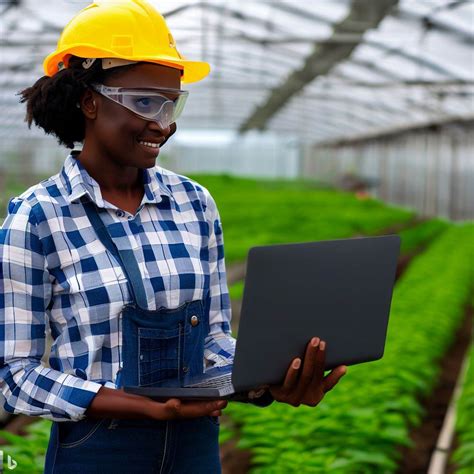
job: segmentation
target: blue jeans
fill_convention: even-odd
[[[45,469],[45,474],[146,474],[150,473],[197,474],[215,474],[221,472],[218,439],[219,426],[217,418],[207,416],[202,418],[170,421],[138,420],[122,420],[117,424],[109,419],[86,419],[79,422],[53,422]]]

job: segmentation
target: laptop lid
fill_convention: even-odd
[[[248,390],[263,384],[281,383],[293,358],[303,357],[306,346],[312,336],[317,336],[326,341],[326,371],[340,365],[351,365],[381,358],[384,350],[392,293],[401,238],[395,235],[303,243],[263,246],[250,249],[247,262],[247,270],[232,378],[236,391]]]

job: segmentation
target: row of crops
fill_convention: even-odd
[[[455,474],[472,474],[474,471],[474,345],[471,345],[468,357],[468,367],[466,376],[464,380],[461,395],[457,404],[456,417],[456,428],[458,445],[452,457],[452,460],[458,468]]]
[[[420,423],[424,412],[419,400],[430,393],[436,380],[439,362],[448,347],[463,318],[472,279],[472,265],[466,257],[472,249],[473,225],[448,229],[422,254],[414,260],[395,288],[385,354],[381,361],[350,367],[345,379],[315,410],[304,406],[297,409],[276,403],[264,410],[252,406],[233,404],[225,411],[239,428],[240,439],[237,447],[252,450],[253,473],[314,472],[352,473],[356,472],[375,473],[396,472],[400,453],[399,446],[409,444],[409,429]],[[234,435],[230,428],[222,432],[222,442]]]
[[[224,228],[226,265],[245,260],[250,246],[291,242],[342,238],[358,235],[374,234],[389,227],[408,225],[415,217],[415,213],[408,210],[386,206],[382,202],[372,199],[359,200],[352,194],[316,187],[314,183],[306,181],[261,181],[223,176],[200,176],[195,178],[210,190],[218,205]]]
[[[458,226],[439,219],[420,221],[412,211],[387,206],[374,199],[358,199],[353,195],[319,187],[310,182],[260,181],[214,176],[198,176],[196,180],[208,188],[217,201],[224,227],[227,266],[244,260],[249,248],[254,245],[329,239],[397,232],[402,238],[402,255],[413,258],[395,287],[385,354],[381,361],[351,367],[339,385],[316,408],[302,407],[296,408],[276,403],[265,409],[237,403],[227,406],[221,432],[221,444],[236,439],[238,448],[251,451],[252,457],[251,473],[375,473],[379,474],[396,472],[402,446],[410,445],[409,430],[421,422],[424,412],[420,400],[429,394],[435,384],[440,360],[450,344],[464,316],[465,305],[472,285],[472,265],[467,257],[473,249],[473,225]],[[42,420],[30,427],[31,433],[26,439],[9,434],[0,434],[11,443],[5,450],[19,462],[16,472],[41,473],[49,433],[50,421]],[[460,448],[455,461],[462,467],[470,448],[461,447],[474,441],[466,422],[460,429]],[[230,287],[232,299],[237,300],[242,297],[243,281]],[[472,405],[472,394],[460,407],[460,421]]]
[[[450,226],[446,221],[439,219],[431,219],[419,223],[411,227],[405,228],[397,232],[401,239],[401,247],[400,252],[401,258],[409,258],[422,251],[427,244]],[[241,280],[229,286],[230,297],[234,301],[241,300],[243,296],[244,280]]]
[[[224,226],[227,263],[243,260],[249,247],[255,245],[346,237],[379,233],[388,228],[397,230],[402,239],[401,256],[413,256],[420,253],[396,286],[385,355],[382,361],[350,368],[348,377],[315,409],[274,404],[264,410],[246,405],[232,404],[225,412],[231,418],[222,426],[221,443],[239,436],[237,447],[252,451],[252,473],[306,472],[377,473],[396,472],[402,446],[410,445],[409,430],[421,422],[424,412],[420,400],[428,395],[436,382],[439,364],[464,316],[465,303],[472,285],[472,268],[467,257],[472,251],[473,226],[454,226],[438,219],[416,223],[413,213],[389,207],[375,200],[358,200],[354,195],[315,188],[310,183],[260,182],[249,180],[242,182],[233,178],[202,177],[198,180],[208,187],[218,202]],[[230,287],[231,299],[238,300],[242,298],[243,280]]]

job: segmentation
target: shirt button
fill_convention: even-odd
[[[140,354],[140,360],[143,360],[144,357],[143,354]]]
[[[182,369],[184,373],[187,373],[189,371],[189,367],[185,366],[184,365],[183,369]]]
[[[195,315],[193,315],[190,319],[191,325],[193,326],[197,326],[199,323],[199,318]]]
[[[116,210],[116,215],[119,217],[124,217],[125,215],[125,213],[123,211],[119,210],[117,212]]]

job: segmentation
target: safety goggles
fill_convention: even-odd
[[[146,120],[157,122],[162,128],[167,128],[170,124],[174,123],[181,114],[188,96],[189,92],[177,89],[165,88],[135,88],[113,87],[106,86],[102,84],[92,84],[91,87],[97,92],[115,102],[123,106],[142,118]]]

